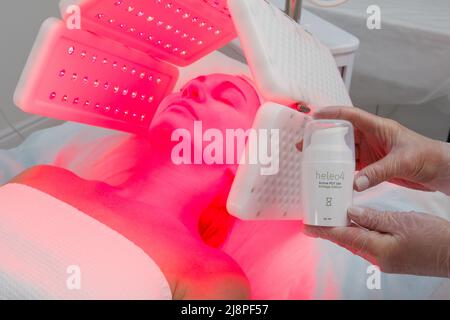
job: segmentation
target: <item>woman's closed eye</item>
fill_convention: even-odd
[[[247,100],[245,95],[240,88],[235,85],[234,83],[230,82],[223,82],[213,89],[212,94],[213,98],[235,108],[239,108],[241,106],[246,104]]]

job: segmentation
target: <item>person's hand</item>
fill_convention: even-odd
[[[338,227],[334,228],[305,226],[304,232],[310,236],[330,240],[380,267],[381,271],[388,273],[422,275],[442,277],[450,277],[450,222],[428,214],[412,212],[378,212],[371,209],[356,207],[351,207],[348,213],[353,223],[351,227]]]
[[[355,190],[363,191],[384,181],[388,181],[411,188],[430,191],[440,191],[450,194],[450,144],[433,140],[420,135],[404,127],[392,120],[376,116],[357,108],[339,107],[328,107],[313,114],[316,119],[341,119],[350,121],[355,126],[357,169],[361,171],[355,176]]]

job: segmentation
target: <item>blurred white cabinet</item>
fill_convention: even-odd
[[[359,47],[359,41],[356,37],[332,24],[312,13],[304,9],[302,13],[301,23],[309,32],[313,34],[325,45],[329,48],[333,55],[346,85],[348,89],[350,89],[356,52]],[[247,62],[241,48],[239,40],[235,40],[230,44],[221,50],[221,51],[230,56],[243,62]]]

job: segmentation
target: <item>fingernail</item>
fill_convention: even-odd
[[[356,179],[355,184],[358,192],[359,190],[360,192],[365,190],[369,187],[370,183],[368,177],[364,175],[363,175],[361,176],[360,176]]]
[[[349,214],[353,215],[354,216],[362,216],[364,213],[365,212],[365,208],[357,206],[351,206],[348,210]]]

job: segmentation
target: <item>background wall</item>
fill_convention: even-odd
[[[57,121],[50,121],[46,122],[37,117],[27,115],[14,106],[13,101],[13,93],[40,26],[48,16],[59,16],[58,0],[3,0],[0,12],[0,106],[0,148],[6,148],[21,142],[21,138],[8,124],[8,122],[13,125],[22,136],[26,136],[32,131],[45,126],[54,125]]]

